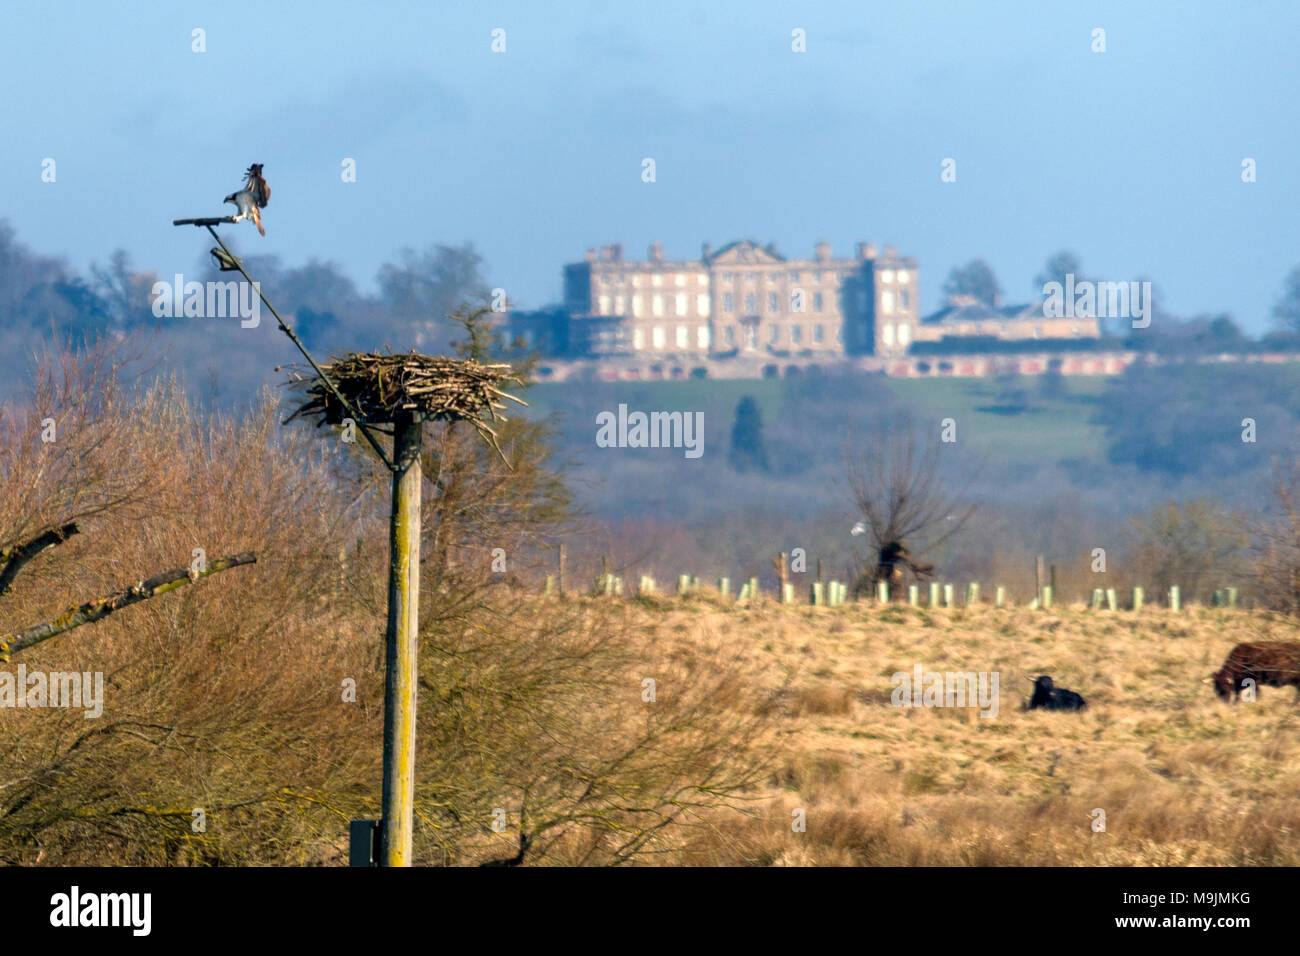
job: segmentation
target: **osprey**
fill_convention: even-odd
[[[237,213],[233,218],[235,222],[245,219],[251,219],[256,226],[260,235],[265,236],[265,231],[262,225],[259,209],[267,206],[270,195],[270,189],[262,175],[263,164],[251,164],[246,173],[246,182],[241,190],[225,197],[224,202],[236,205]]]

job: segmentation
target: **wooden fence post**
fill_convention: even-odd
[[[780,601],[784,599],[785,588],[788,581],[788,564],[786,552],[781,552],[778,557],[772,559],[773,565],[778,574],[779,582],[778,593]]]
[[[1132,590],[1132,604],[1134,612],[1142,610],[1144,600],[1144,588],[1140,586],[1135,586]]]
[[[1169,588],[1169,609],[1176,612],[1181,610],[1181,599],[1179,586],[1174,585]]]
[[[919,605],[919,598],[920,590],[918,585],[914,584],[908,586],[908,601],[909,605],[914,607]]]

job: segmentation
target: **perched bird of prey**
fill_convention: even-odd
[[[263,164],[251,164],[246,173],[246,182],[241,190],[225,197],[224,202],[236,205],[237,213],[232,220],[252,219],[262,237],[266,234],[262,224],[259,210],[268,204],[271,191],[262,175]]]

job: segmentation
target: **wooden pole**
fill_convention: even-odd
[[[566,555],[565,546],[562,542],[559,546],[558,588],[560,596],[563,596],[565,591],[565,559]]]
[[[384,769],[382,800],[382,842],[381,865],[391,867],[411,865],[415,763],[418,643],[418,614],[422,471],[419,457],[422,438],[422,423],[409,418],[395,423],[394,466],[390,528],[390,572],[386,646]]]

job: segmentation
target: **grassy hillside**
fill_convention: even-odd
[[[634,624],[668,643],[677,635],[751,659],[767,677],[735,705],[770,710],[770,774],[747,814],[715,817],[673,860],[709,864],[962,865],[1295,865],[1300,862],[1300,744],[1295,691],[1265,687],[1256,703],[1225,706],[1202,681],[1241,639],[1297,639],[1295,623],[1252,613],[1210,611],[1097,614],[1079,608],[1043,613],[1022,609],[930,610],[901,607],[725,607],[703,596],[634,604]],[[988,671],[1000,674],[1000,708],[996,717],[981,717],[972,709],[902,708],[891,705],[891,675],[920,663],[928,671]],[[1032,676],[1042,673],[1085,695],[1091,707],[1082,714],[1020,711]],[[806,811],[807,832],[792,833],[792,810]],[[1092,830],[1096,809],[1105,810],[1105,833]]]
[[[872,389],[884,387],[919,420],[957,419],[960,440],[978,454],[1011,464],[1076,459],[1102,464],[1106,458],[1102,426],[1091,423],[1092,400],[1106,388],[1106,378],[1078,377],[1067,380],[1067,393],[1057,399],[1040,396],[1036,377],[1019,377],[1005,382],[979,378],[911,380],[873,376],[860,379]],[[724,434],[730,427],[736,404],[747,394],[756,399],[765,422],[774,423],[783,415],[787,401],[786,384],[778,380],[684,380],[676,381],[622,383],[618,390],[636,407],[670,410],[719,409],[725,420],[708,424],[714,434]],[[545,383],[531,387],[526,398],[532,407],[529,414],[544,416],[554,412],[571,415],[585,408],[585,396],[592,386],[578,383]],[[1029,409],[1015,415],[998,408],[998,392],[1006,387],[1025,389],[1031,398]],[[851,393],[841,396],[845,405],[852,406],[859,397]]]

